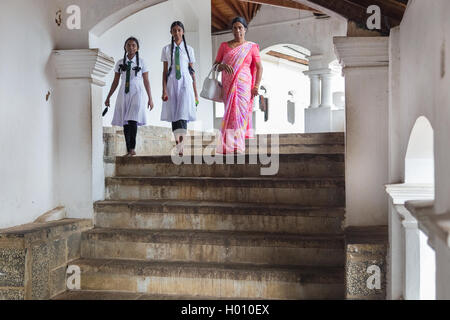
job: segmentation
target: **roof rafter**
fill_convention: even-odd
[[[313,12],[320,13],[320,11],[312,8],[308,6],[297,2],[292,0],[240,0],[238,1],[245,2],[254,3],[258,4],[275,6],[279,7],[296,9],[303,10],[311,11]]]

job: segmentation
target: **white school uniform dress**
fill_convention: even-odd
[[[163,102],[161,117],[161,121],[175,122],[179,120],[196,121],[196,115],[195,96],[193,86],[193,80],[188,68],[190,63],[196,63],[193,47],[188,46],[190,61],[186,52],[184,41],[180,45],[180,56],[181,80],[176,80],[175,54],[176,50],[176,44],[174,44],[174,48],[172,53],[173,57],[172,69],[167,82],[167,89],[168,101]],[[162,62],[168,62],[169,68],[171,64],[171,56],[170,52],[171,46],[170,44],[163,48],[161,59]]]
[[[137,60],[136,55],[132,60],[130,75],[130,90],[128,94],[125,93],[126,76],[127,72],[120,70],[120,66],[123,62],[122,58],[116,63],[115,70],[116,73],[121,73],[121,84],[116,101],[115,110],[112,122],[112,126],[123,126],[128,124],[128,121],[136,121],[139,127],[147,124],[147,113],[148,97],[143,82],[143,73],[149,72],[148,71],[145,61],[141,58],[139,60],[139,65],[142,69],[137,74],[133,68],[137,67]],[[128,64],[129,59],[126,58]]]

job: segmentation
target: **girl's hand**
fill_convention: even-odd
[[[253,98],[257,96],[259,96],[259,88],[257,87],[253,87],[251,91],[252,96]]]
[[[152,111],[154,107],[154,103],[153,103],[152,99],[149,99],[148,106],[149,110]]]
[[[164,91],[162,95],[162,99],[164,102],[168,101],[168,95],[166,91]]]
[[[229,74],[233,74],[234,73],[234,69],[229,65],[225,64],[219,64],[218,67],[218,72],[220,72],[224,71]]]
[[[105,102],[105,106],[110,107],[110,98],[107,98]]]
[[[196,107],[197,105],[198,107],[199,101],[199,99],[198,94],[195,94]]]

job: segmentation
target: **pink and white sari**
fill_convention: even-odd
[[[249,139],[254,138],[252,124],[253,98],[251,92],[256,80],[256,63],[260,61],[259,50],[259,46],[251,42],[247,42],[235,48],[231,48],[226,41],[220,47],[216,60],[229,65],[233,68],[234,72],[232,75],[222,71],[222,80],[224,92],[224,97],[225,111],[222,123],[220,139],[216,152],[221,154],[234,153],[245,153],[245,139]]]

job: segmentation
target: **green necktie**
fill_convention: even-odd
[[[128,94],[130,90],[130,82],[131,66],[132,62],[130,61],[128,61],[128,64],[126,76],[125,93]]]
[[[179,80],[181,79],[181,75],[180,58],[180,48],[178,45],[176,48],[175,58],[176,74],[176,79]]]

